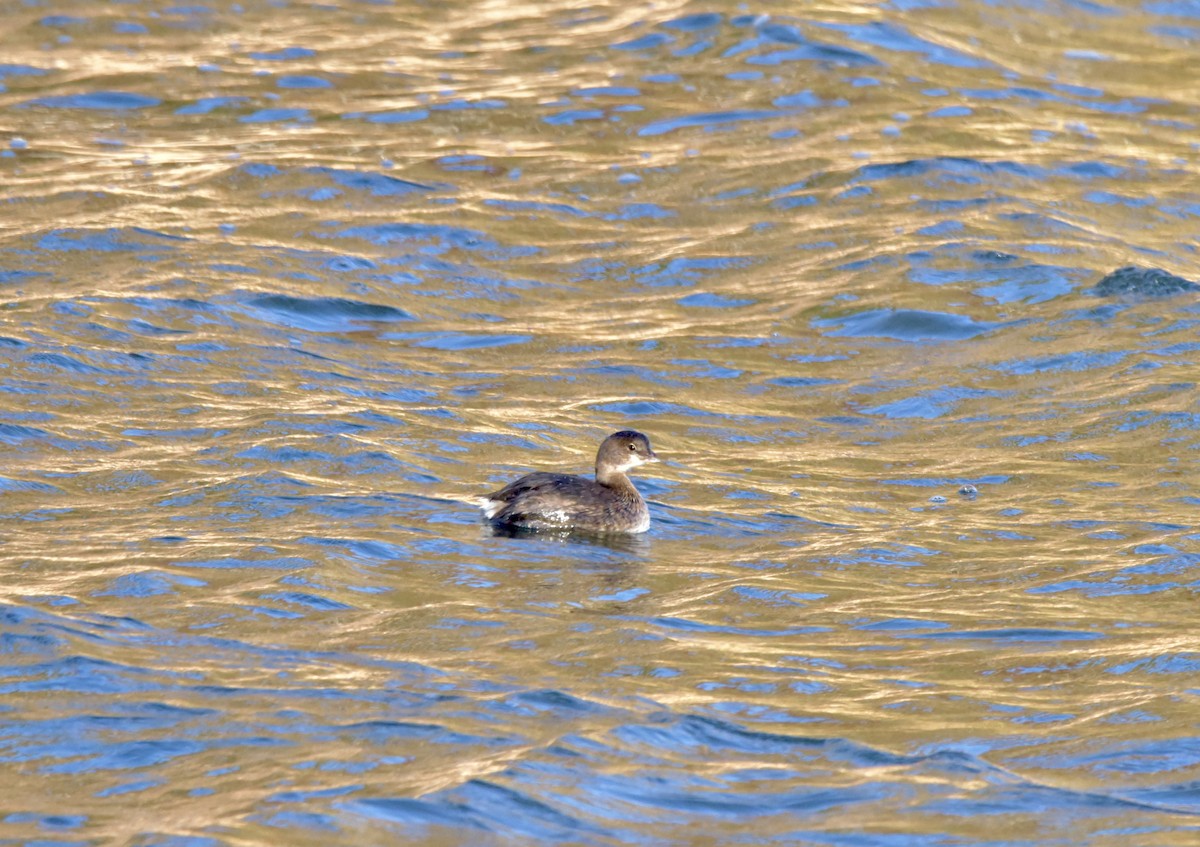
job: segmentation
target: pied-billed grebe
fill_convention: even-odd
[[[609,435],[600,446],[596,460],[594,481],[578,475],[538,472],[528,474],[483,499],[482,506],[485,517],[498,527],[525,530],[570,530],[597,533],[643,533],[649,528],[650,518],[646,504],[625,473],[645,463],[658,461],[646,436],[640,432],[625,430]]]

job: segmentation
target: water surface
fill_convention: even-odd
[[[1198,577],[1197,404],[1197,145],[1200,15],[1190,3],[562,4],[110,4],[49,1],[8,5],[0,80],[0,365],[2,564],[0,699],[0,839],[27,844],[434,844],[1193,845],[1200,836],[1200,656],[1194,634]],[[607,432],[643,429],[665,461],[637,477],[655,521],[646,537],[605,543],[491,536],[471,501],[526,469],[586,471]]]

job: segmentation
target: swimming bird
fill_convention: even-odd
[[[577,531],[591,533],[643,533],[649,528],[650,516],[645,502],[626,474],[640,465],[658,460],[646,435],[632,430],[623,430],[608,436],[600,445],[596,459],[594,480],[578,475],[543,472],[531,472],[484,498],[481,504],[485,517],[494,525],[503,529]]]

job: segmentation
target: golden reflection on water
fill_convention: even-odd
[[[556,778],[578,810],[603,806],[586,777],[704,778],[723,785],[759,767],[798,787],[880,784],[878,802],[824,811],[827,833],[910,819],[912,834],[994,837],[986,820],[947,822],[912,798],[981,795],[1005,780],[1117,795],[1192,777],[1193,763],[1136,769],[1137,749],[1190,741],[1194,524],[1194,297],[1121,304],[1085,293],[1104,272],[1136,260],[1189,275],[1195,110],[1187,82],[1192,50],[1155,47],[1145,9],[1074,30],[1067,15],[972,3],[919,9],[803,4],[799,33],[879,58],[879,65],[744,61],[781,45],[744,46],[755,30],[731,3],[711,36],[674,30],[668,47],[615,50],[695,7],[489,4],[221,9],[189,30],[132,7],[80,8],[89,21],[58,42],[33,8],[8,21],[9,59],[51,72],[5,78],[0,108],[30,149],[3,160],[11,202],[0,207],[6,249],[4,297],[5,418],[42,434],[5,429],[5,605],[31,615],[11,628],[37,646],[12,654],[8,713],[14,722],[194,709],[180,725],[109,732],[127,741],[213,741],[151,764],[92,766],[83,746],[6,760],[14,810],[43,810],[45,797],[74,797],[88,837],[119,841],[160,829],[203,835],[215,823],[233,843],[327,843],[302,826],[266,826],[284,791],[318,791],[306,805],[369,833],[408,831],[347,809],[359,797],[421,798],[487,781],[533,793]],[[638,477],[655,509],[651,534],[625,544],[492,537],[468,503],[516,471],[587,471],[602,435],[624,425],[646,430],[665,461]],[[987,774],[896,761],[875,765],[786,752],[632,742],[622,731],[663,726],[683,714],[902,755],[959,750]],[[977,321],[972,336],[918,341],[852,331],[862,313],[905,309]],[[253,305],[259,293],[403,308],[415,321],[328,314],[318,327]],[[955,64],[854,39],[838,26],[870,23],[889,16],[927,44],[977,61]],[[108,89],[159,97],[161,106],[120,111],[26,105],[32,99]],[[154,783],[134,793],[156,816],[114,815],[102,796],[129,776]],[[745,109],[765,117],[638,134],[658,121]],[[1036,838],[1048,815],[1030,805],[997,814],[1005,831]],[[650,807],[647,828],[668,841],[696,819]],[[596,707],[571,712],[519,701],[534,692],[562,692]],[[115,20],[140,20],[149,33],[113,50]],[[587,769],[563,775],[553,749],[588,750]],[[329,89],[284,89],[282,75],[325,77]],[[261,109],[303,109],[298,119],[245,122]],[[210,97],[238,97],[197,115],[175,110]],[[292,47],[315,50],[289,61],[254,56]],[[636,94],[577,94],[590,85],[638,89]],[[388,112],[420,110],[421,119],[371,122]],[[1143,61],[1081,59],[1085,49]],[[97,690],[72,688],[80,664]],[[460,843],[435,826],[425,843]],[[808,90],[810,106],[777,105]],[[1074,844],[1102,828],[1080,822]]]

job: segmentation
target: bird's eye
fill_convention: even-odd
[[[630,452],[631,451],[635,451],[636,449],[636,445],[632,443],[628,444]]]

